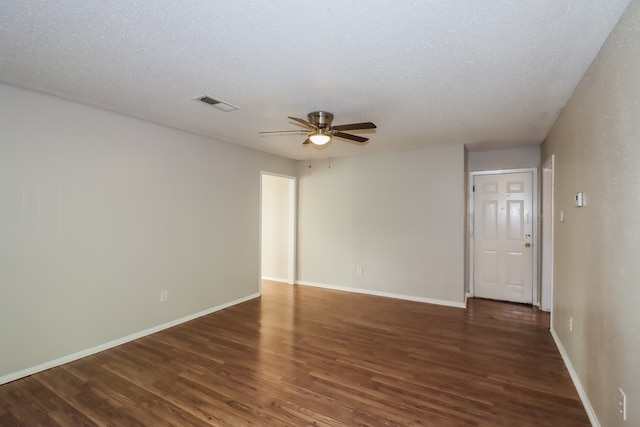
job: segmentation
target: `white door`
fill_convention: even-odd
[[[533,176],[531,172],[488,175],[476,175],[474,181],[474,296],[484,298],[532,304],[533,300],[532,290],[533,274],[533,225],[534,217],[532,208]]]

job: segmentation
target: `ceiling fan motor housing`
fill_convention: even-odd
[[[315,111],[308,114],[308,121],[320,129],[330,128],[334,115],[330,113],[322,111]]]

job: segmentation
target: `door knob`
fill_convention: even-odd
[[[523,245],[527,248],[531,247],[531,243],[528,242]]]

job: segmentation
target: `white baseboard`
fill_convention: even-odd
[[[262,280],[266,280],[273,281],[277,282],[288,283],[288,279],[286,278],[282,278],[266,276],[262,276]]]
[[[589,419],[593,427],[601,427],[601,426],[593,408],[582,385],[578,375],[574,368],[564,347],[562,344],[560,339],[552,326],[550,330],[553,338],[564,362],[568,370],[575,387],[586,411]]]
[[[425,303],[460,308],[466,308],[466,304],[461,302],[456,302],[452,301],[435,299],[392,293],[349,287],[329,285],[314,282],[302,281],[297,281],[296,284],[299,285],[309,286],[334,290],[356,293],[399,299]]]
[[[77,360],[120,345],[186,322],[241,303],[259,297],[261,293],[256,293],[246,297],[189,315],[127,336],[87,349],[71,354],[28,368],[9,374],[0,377],[0,385],[58,366]]]

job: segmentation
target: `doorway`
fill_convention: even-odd
[[[261,219],[260,230],[261,266],[260,270],[261,280],[270,280],[295,284],[295,253],[296,183],[296,178],[267,172],[261,172]]]
[[[470,262],[471,278],[470,296],[475,297],[538,305],[537,268],[537,235],[538,231],[537,184],[537,169],[517,169],[513,170],[471,172],[472,209],[471,228],[471,258]]]

